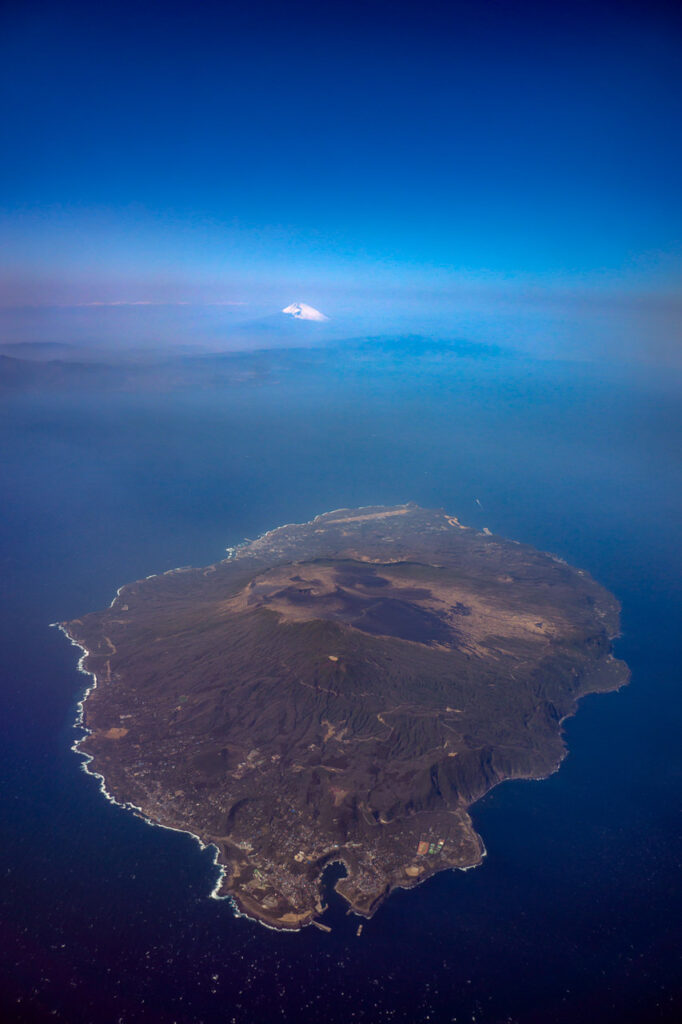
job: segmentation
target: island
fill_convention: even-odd
[[[206,568],[180,568],[121,587],[109,608],[58,625],[83,652],[81,666],[93,679],[81,705],[82,736],[74,746],[109,797],[158,825],[187,832],[214,848],[220,875],[213,896],[230,898],[239,912],[275,928],[296,930],[315,921],[324,910],[321,881],[328,864],[341,863],[346,871],[335,887],[355,913],[369,919],[392,889],[414,887],[439,871],[477,866],[486,851],[468,813],[471,805],[497,784],[510,779],[540,779],[555,771],[565,754],[561,724],[586,693],[615,690],[628,681],[628,668],[612,655],[612,641],[619,631],[619,602],[585,572],[531,547],[462,525],[453,515],[409,505],[330,511],[305,524],[283,526],[228,551],[228,558]]]

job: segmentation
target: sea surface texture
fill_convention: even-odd
[[[679,781],[682,774],[680,668],[682,548],[679,541],[681,415],[678,378],[615,366],[538,361],[464,350],[443,360],[386,354],[362,363],[297,365],[228,386],[156,393],[34,393],[5,397],[0,411],[1,569],[2,577],[1,796],[0,1012],[7,1021],[232,1022],[518,1022],[524,1024],[682,1020],[679,954],[681,935]],[[475,827],[485,837],[487,856],[477,870],[439,874],[414,891],[397,891],[357,936],[358,921],[332,892],[325,920],[332,932],[275,933],[234,915],[228,903],[207,899],[218,874],[211,855],[188,836],[155,828],[107,801],[72,749],[77,706],[88,680],[76,668],[78,653],[51,624],[108,605],[120,584],[174,567],[215,563],[228,547],[284,523],[304,522],[329,509],[410,502],[447,510],[465,522],[549,551],[586,570],[622,602],[622,634],[614,650],[632,669],[631,685],[616,693],[587,697],[564,729],[569,754],[558,772],[545,781],[504,783],[471,809]]]

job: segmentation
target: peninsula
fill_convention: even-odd
[[[469,818],[470,805],[507,778],[542,778],[555,771],[565,753],[560,724],[587,692],[615,690],[628,681],[628,668],[611,654],[611,641],[619,632],[618,601],[585,573],[531,547],[463,526],[454,516],[409,505],[328,512],[305,524],[284,526],[228,552],[231,557],[207,568],[182,568],[123,586],[109,608],[60,625],[84,653],[81,665],[95,679],[82,704],[83,737],[75,745],[112,798],[157,824],[191,833],[214,848],[221,873],[214,895],[231,897],[241,912],[280,929],[300,929],[322,913],[321,876],[328,863],[342,861],[347,873],[335,886],[355,913],[369,918],[392,889],[413,887],[440,870],[477,866],[485,849]]]

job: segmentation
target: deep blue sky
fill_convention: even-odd
[[[2,222],[6,239],[4,303],[118,301],[257,301],[257,295],[331,301],[335,289],[345,310],[359,300],[356,289],[399,290],[417,304],[423,287],[462,288],[462,282],[552,282],[552,287],[671,292],[679,281],[682,223],[680,196],[682,65],[682,20],[672,4],[453,2],[276,3],[38,3],[4,0],[0,65],[3,100]]]

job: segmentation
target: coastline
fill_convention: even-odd
[[[77,714],[73,726],[83,732],[69,748],[80,756],[82,771],[97,778],[100,791],[110,803],[134,813],[148,825],[188,835],[197,842],[202,851],[213,847],[213,863],[218,870],[218,876],[208,896],[213,899],[228,901],[235,916],[246,918],[272,930],[285,932],[298,931],[314,923],[320,913],[303,913],[301,923],[289,926],[278,924],[259,906],[257,914],[249,912],[248,902],[240,898],[239,893],[220,893],[229,871],[220,861],[221,851],[216,842],[206,841],[190,829],[161,823],[148,815],[142,807],[129,801],[120,801],[107,789],[105,775],[91,767],[96,756],[80,749],[83,741],[94,732],[85,725],[85,704],[100,682],[96,672],[85,667],[86,660],[94,654],[68,630],[68,623],[49,624],[59,629],[80,652],[77,669],[91,680],[77,704]],[[509,774],[494,780],[470,802],[465,805],[467,816],[476,803],[497,786],[508,781],[541,781],[556,773],[569,752],[563,734],[563,723],[576,714],[581,700],[590,693],[611,692],[628,684],[630,671],[616,684],[594,689],[586,689],[574,697],[570,708],[558,721],[558,737],[562,750],[551,768],[537,775],[527,773]],[[435,867],[409,884],[391,884],[366,913],[355,908],[350,900],[340,891],[339,895],[349,904],[349,911],[365,919],[370,919],[393,890],[416,888],[435,874],[445,870],[470,870],[481,865],[487,854],[484,842],[469,818],[472,831],[479,844],[479,855],[473,863]],[[239,558],[239,552],[289,529],[304,528],[341,513],[356,513],[359,509],[336,509],[316,515],[310,523],[281,525],[265,533],[254,541],[244,540],[241,544],[227,548],[227,557],[222,563]],[[150,575],[144,579],[149,580],[183,571],[206,572],[208,568],[181,567]],[[593,666],[595,677],[599,675],[605,661],[617,662],[611,650]],[[119,587],[109,606],[112,610],[127,588],[135,585],[135,581]],[[342,856],[325,864],[320,877],[331,863],[341,863],[350,871]],[[476,531],[470,527],[463,527],[456,521],[459,527],[487,537],[495,536],[486,531]],[[568,565],[561,557],[541,552],[558,563]],[[367,505],[360,509],[381,510],[383,506]],[[407,510],[414,507],[409,503],[395,508]],[[621,634],[617,632],[609,635],[611,643]],[[591,577],[583,570],[572,569],[577,573]],[[606,608],[603,615],[614,611]],[[616,600],[616,615],[620,609]]]

